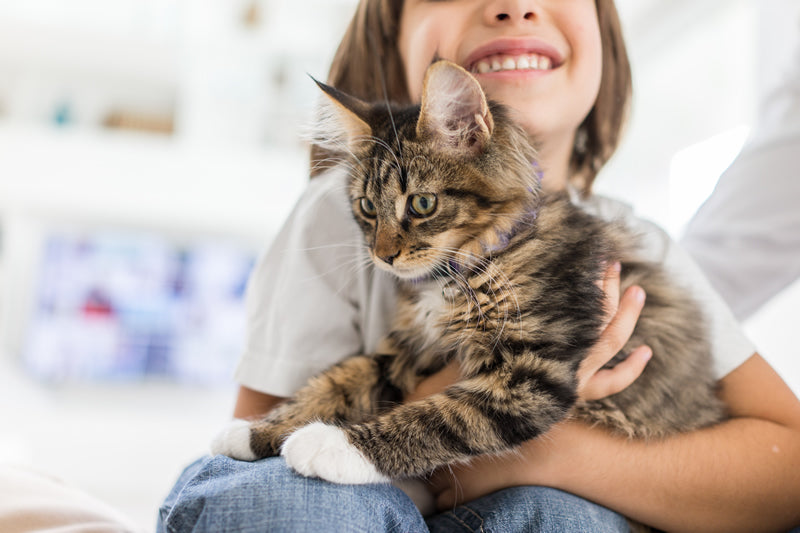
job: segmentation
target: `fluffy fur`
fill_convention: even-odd
[[[542,434],[565,417],[575,416],[633,438],[658,438],[712,424],[724,419],[724,409],[716,396],[705,324],[697,305],[656,266],[637,259],[634,237],[621,225],[605,222],[574,206],[564,194],[542,195],[533,163],[536,156],[525,132],[512,122],[503,106],[487,101],[477,81],[459,66],[439,61],[428,70],[421,106],[403,107],[364,103],[321,84],[342,129],[329,136],[350,160],[350,193],[353,213],[362,229],[375,266],[398,275],[401,296],[394,326],[377,354],[354,356],[329,369],[264,418],[251,423],[246,434],[238,427],[218,439],[215,450],[248,460],[282,453],[299,472],[339,482],[362,483],[424,475],[436,468],[481,454],[502,453]],[[655,353],[641,377],[624,391],[599,401],[579,402],[576,394],[578,366],[602,333],[604,295],[599,286],[609,263],[622,261],[622,289],[637,283],[645,289],[648,298],[633,335],[615,361],[645,342]],[[402,403],[403,396],[451,361],[459,362],[463,379],[440,393],[412,403]]]

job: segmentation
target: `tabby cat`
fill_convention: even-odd
[[[505,107],[487,100],[478,82],[459,66],[441,60],[428,68],[421,105],[405,107],[366,103],[320,83],[340,124],[329,144],[354,158],[348,172],[353,215],[363,231],[373,263],[399,278],[400,301],[393,327],[377,354],[353,356],[327,370],[260,421],[236,421],[216,439],[212,450],[246,461],[281,454],[298,473],[342,483],[367,483],[422,476],[438,467],[480,455],[505,452],[548,431],[556,423],[572,415],[633,438],[657,438],[715,423],[725,418],[723,407],[715,394],[706,329],[698,306],[655,265],[637,259],[634,236],[620,224],[605,222],[573,205],[565,193],[543,194],[537,175],[536,154],[525,132],[511,120]],[[576,371],[589,350],[597,341],[604,323],[604,293],[599,286],[609,263],[622,261],[622,288],[639,283],[648,295],[633,336],[615,360],[622,360],[633,348],[647,343],[655,353],[641,377],[624,391],[599,401],[578,401]],[[405,394],[453,360],[459,363],[463,378],[440,393],[409,403],[401,403]]]

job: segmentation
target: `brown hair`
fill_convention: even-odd
[[[403,0],[360,0],[354,16],[335,54],[328,77],[328,83],[348,93],[368,101],[382,100],[385,96],[396,103],[410,103],[404,69],[397,45]],[[632,89],[630,66],[622,34],[621,26],[613,0],[596,0],[596,4],[603,49],[603,68],[600,88],[595,104],[578,130],[570,163],[572,181],[585,194],[589,193],[597,173],[614,152],[620,140],[628,112]],[[314,145],[311,150],[312,176],[322,172],[320,162],[325,160],[327,154],[321,147]]]

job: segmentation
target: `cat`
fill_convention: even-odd
[[[260,420],[232,422],[213,442],[212,451],[248,461],[281,454],[298,473],[340,483],[372,483],[422,476],[441,466],[468,460],[477,455],[502,453],[543,434],[560,421],[572,416],[631,438],[653,439],[718,423],[727,416],[717,395],[705,322],[698,305],[657,266],[637,258],[636,237],[620,223],[603,221],[573,204],[566,193],[543,193],[534,149],[526,132],[514,123],[507,108],[487,99],[475,77],[457,65],[437,60],[427,70],[420,106],[369,104],[321,83],[337,125],[327,144],[356,161],[348,166],[351,207],[375,267],[394,273],[398,280],[399,301],[393,327],[376,354],[353,356],[328,369]],[[602,332],[606,311],[600,281],[614,261],[621,261],[622,289],[638,283],[648,296],[632,337],[614,360],[619,363],[635,347],[648,343],[654,354],[641,376],[622,392],[600,400],[580,401],[577,394],[577,369]],[[406,404],[401,400],[425,378],[457,360],[463,377],[440,393]]]

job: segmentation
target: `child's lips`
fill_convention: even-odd
[[[496,54],[480,59],[471,65],[470,72],[474,74],[485,74],[498,72],[519,71],[546,71],[554,68],[552,59],[548,56],[532,53],[514,55],[506,54]]]
[[[525,38],[506,38],[495,40],[479,47],[469,54],[463,64],[465,69],[475,74],[486,74],[498,72],[523,71],[545,71],[557,68],[563,63],[563,56],[557,49],[537,39]]]

